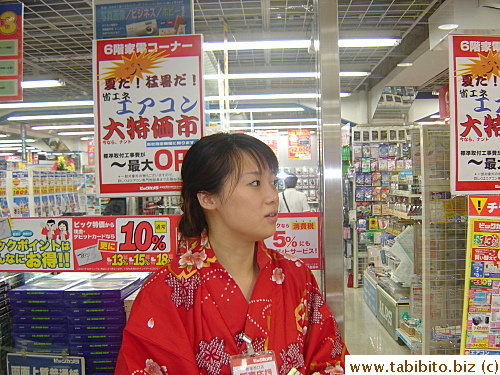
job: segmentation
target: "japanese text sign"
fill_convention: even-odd
[[[452,191],[466,193],[488,193],[500,191],[500,84],[500,37],[474,36],[451,36],[451,46],[450,79],[452,99],[452,157]]]
[[[311,137],[310,130],[306,129],[302,130],[296,129],[288,130],[288,160],[311,160]]]
[[[322,259],[320,248],[320,217],[318,212],[308,212],[306,213],[280,213],[277,224],[277,230],[273,236],[265,240],[265,243],[268,248],[276,250],[282,253],[289,254],[301,259],[311,270],[318,270],[323,268]]]
[[[127,196],[142,196],[181,190],[180,171],[183,158],[189,147],[203,136],[203,103],[202,54],[202,39],[200,35],[176,35],[171,36],[97,40],[94,47],[96,80],[95,79],[97,126],[95,145],[98,157],[98,186],[100,195]]]
[[[21,84],[23,77],[23,7],[24,3],[10,3],[8,4],[0,4],[0,101],[22,101],[23,95]]]
[[[12,375],[17,374],[29,375],[34,374],[61,374],[81,375],[85,374],[85,357],[48,355],[7,353],[7,372]]]
[[[500,196],[489,196],[485,195],[483,196],[477,195],[469,196],[468,211],[469,216],[500,217]]]
[[[0,270],[5,271],[37,272],[44,271],[51,272],[70,271],[93,272],[138,271],[145,272],[153,271],[168,263],[175,255],[177,250],[177,226],[179,215],[169,216],[122,216],[71,217],[10,219],[0,222]]]
[[[463,331],[462,330],[461,354],[500,354],[500,338],[498,334],[500,326],[500,220],[491,218],[481,218],[469,216],[466,264],[465,285],[466,296],[464,300]],[[481,216],[487,209],[487,201],[480,201],[489,197],[471,197],[469,209],[478,211]],[[489,353],[478,353],[479,349],[486,349]]]

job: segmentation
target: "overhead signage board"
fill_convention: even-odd
[[[180,170],[183,158],[189,147],[203,136],[204,119],[203,108],[202,35],[175,35],[171,36],[113,39],[96,40],[94,48],[95,95],[96,131],[95,145],[97,152],[97,177],[100,196],[137,196],[166,194],[180,191],[181,185]]]
[[[457,35],[450,37],[450,92],[452,96],[451,105],[451,142],[452,146],[451,161],[452,182],[451,187],[453,193],[486,194],[497,194],[500,190],[500,61],[500,36]]]
[[[0,4],[0,102],[19,101],[23,101],[23,93],[21,85],[23,77],[23,15],[24,3],[10,3],[6,4]]]

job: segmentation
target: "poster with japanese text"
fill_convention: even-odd
[[[280,213],[275,234],[271,237],[265,240],[266,246],[271,249],[300,258],[312,270],[319,270],[323,268],[320,246],[320,216],[318,212],[308,212],[304,213]]]
[[[451,163],[452,167],[452,193],[486,194],[500,192],[500,100],[500,37],[486,36],[451,36],[451,45],[450,80],[452,99],[451,123],[452,145]]]
[[[24,3],[8,3],[6,4],[0,4],[0,102],[17,101],[23,101],[23,93],[21,85],[23,78],[23,17]]]
[[[278,155],[278,145],[279,135],[277,130],[257,130],[254,132],[254,136],[263,142],[271,148],[276,155]]]
[[[499,197],[477,196],[469,196],[469,216],[466,263],[465,294],[463,316],[461,353],[470,355],[493,354],[500,355],[500,231],[500,219],[499,212],[494,213],[500,199],[488,200]]]
[[[301,130],[297,129],[289,129],[288,132],[288,160],[311,160],[311,134],[309,129],[305,129]]]
[[[177,234],[176,229],[179,216],[129,216],[61,217],[0,219],[0,271],[38,272],[52,272],[73,271],[90,272],[153,271],[169,262],[174,256],[177,250]]]
[[[183,158],[189,147],[203,136],[202,36],[198,35],[176,35],[171,36],[97,40],[94,48],[97,77],[95,81],[97,125],[95,144],[98,164],[97,175],[100,196],[141,196],[180,191],[180,170]]]
[[[126,0],[119,1],[115,0],[95,0],[95,35],[96,39],[102,39],[124,37],[174,35],[193,34],[193,0],[144,0],[140,1]]]

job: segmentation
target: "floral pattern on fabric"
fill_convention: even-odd
[[[147,375],[169,375],[166,367],[158,365],[156,362],[151,359],[147,359],[146,361],[146,365],[144,369],[145,370],[137,370],[132,372],[131,375],[142,375],[140,374]]]
[[[230,355],[224,351],[225,347],[223,339],[219,339],[216,337],[209,342],[202,340],[199,344],[200,349],[196,356],[196,361],[199,367],[205,369],[209,375],[216,375],[220,374],[223,365],[229,364]]]
[[[296,322],[296,326],[298,331],[305,334],[307,330],[308,312],[308,305],[305,296],[303,296],[298,305],[295,309],[294,311]]]
[[[277,283],[277,284],[281,284],[284,282],[285,276],[283,272],[282,268],[276,268],[273,270],[273,274],[271,280]]]
[[[200,278],[198,274],[196,274],[189,278],[184,278],[182,275],[179,279],[171,274],[168,274],[166,278],[166,282],[172,289],[171,298],[177,308],[183,304],[187,311],[191,308],[194,302],[194,294],[195,290],[199,287],[200,283]]]
[[[280,369],[280,374],[287,375],[292,368],[299,369],[305,366],[303,355],[298,344],[297,343],[293,343],[288,346],[288,348],[283,350],[280,354],[283,364]]]
[[[319,294],[313,292],[310,297],[309,306],[309,313],[310,311],[309,320],[310,324],[318,324],[322,322],[323,316],[320,310],[320,309],[324,304],[324,302],[322,298]]]

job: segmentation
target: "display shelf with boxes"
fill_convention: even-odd
[[[296,190],[303,192],[306,196],[311,212],[315,212],[319,211],[319,199],[320,195],[319,191],[320,187],[319,174],[319,169],[315,167],[310,167],[304,166],[302,167],[283,167],[282,170],[283,175],[293,175],[297,176],[297,181]],[[284,189],[284,179],[280,179],[278,187],[280,191]]]

